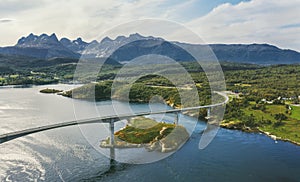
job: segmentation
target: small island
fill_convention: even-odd
[[[177,149],[189,138],[189,134],[186,129],[182,126],[177,125],[169,123],[157,122],[151,119],[143,117],[136,117],[131,119],[125,127],[118,131],[114,133],[114,147],[109,143],[110,139],[109,137],[106,139],[101,141],[100,147],[105,148],[115,147],[116,148],[134,148],[145,147],[149,151],[169,152],[173,151]]]
[[[40,93],[50,94],[54,94],[63,92],[63,90],[60,90],[47,88],[45,89],[40,90]]]

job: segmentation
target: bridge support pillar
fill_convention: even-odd
[[[208,120],[211,116],[211,108],[208,108],[207,111],[207,118]]]
[[[114,160],[115,159],[115,155],[114,140],[114,124],[115,120],[113,119],[111,119],[109,124],[110,126],[110,146],[111,144],[110,152],[110,156],[111,160]]]
[[[174,120],[175,125],[178,125],[179,117],[179,112],[175,112],[175,122]]]

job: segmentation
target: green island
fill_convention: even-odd
[[[228,94],[230,98],[230,102],[226,105],[226,109],[223,122],[221,123],[221,127],[249,132],[261,132],[270,136],[274,139],[279,139],[292,142],[299,145],[300,141],[300,108],[299,104],[300,88],[300,64],[286,65],[270,65],[266,66],[251,64],[224,62],[220,62],[224,72]],[[128,100],[131,102],[149,102],[153,96],[160,95],[167,104],[175,108],[179,108],[188,107],[189,103],[186,105],[181,105],[179,90],[190,95],[189,84],[181,85],[176,88],[170,81],[163,77],[156,75],[147,75],[137,80],[130,89],[129,99],[123,94],[126,87],[119,89],[112,93],[111,89],[113,81],[121,66],[117,64],[106,64],[94,82],[90,84],[89,75],[82,77],[81,82],[87,84],[76,89],[62,92],[62,95],[76,99],[109,100],[107,99]],[[46,82],[38,82],[41,79],[53,78],[52,81],[63,83],[72,79],[75,67],[74,63],[67,63],[71,60],[66,60],[64,65],[47,65],[45,62],[45,67],[37,68],[32,72],[27,69],[21,69],[21,72],[16,71],[6,72],[1,74],[0,79],[2,85],[11,84],[27,84],[26,78],[31,79],[30,83],[43,84]],[[191,106],[197,102],[201,105],[205,105],[210,103],[211,96],[209,83],[205,74],[199,65],[193,62],[182,62],[181,65],[189,72],[194,82],[199,95],[199,101],[189,100]],[[168,69],[170,74],[172,74],[183,83],[185,78],[170,67]],[[207,111],[202,109],[198,112],[200,119],[205,119]],[[186,113],[193,116],[196,113]],[[25,79],[24,83],[21,78]]]
[[[63,90],[51,89],[48,88],[40,90],[40,93],[52,94],[59,93],[63,92]]]
[[[177,149],[189,138],[189,134],[186,129],[182,126],[168,123],[161,122],[157,122],[151,119],[143,117],[136,117],[129,120],[128,124],[122,129],[114,133],[114,148],[119,148],[145,147],[149,151],[169,152],[173,151]],[[110,140],[109,136],[106,140],[101,141],[100,146],[105,148],[106,147],[111,147]]]

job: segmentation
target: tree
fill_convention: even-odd
[[[243,118],[243,122],[246,126],[251,127],[256,127],[257,125],[256,119],[255,118],[253,114],[249,115],[251,116],[246,116]]]
[[[282,121],[287,119],[287,116],[285,114],[281,113],[277,114],[275,114],[274,118],[279,121]]]

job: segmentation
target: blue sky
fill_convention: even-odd
[[[207,43],[266,43],[273,44],[282,48],[292,49],[300,51],[300,43],[299,39],[300,35],[300,15],[299,10],[300,4],[300,0],[247,0],[243,1],[239,0],[137,0],[107,0],[103,1],[95,0],[62,0],[58,1],[48,0],[0,0],[0,46],[14,45],[19,38],[30,33],[39,34],[45,33],[50,34],[55,32],[59,38],[66,37],[73,39],[81,37],[85,40],[90,41],[98,37],[100,33],[122,23],[147,18],[151,18],[168,20],[182,24],[196,33]]]
[[[187,6],[182,8],[183,9],[176,10],[183,13],[176,15],[178,16],[172,15],[176,17],[177,21],[183,21],[181,22],[189,21],[189,20],[203,16],[208,13],[214,8],[225,3],[229,3],[235,5],[243,1],[245,2],[250,0],[196,0],[192,1],[187,1],[186,4],[188,4]],[[174,4],[180,5],[184,4],[182,0],[169,0],[171,1],[165,3],[165,7],[164,5],[163,8],[167,8],[171,6],[174,6]]]

